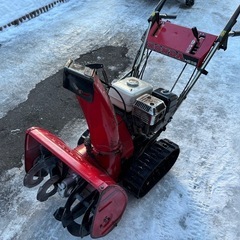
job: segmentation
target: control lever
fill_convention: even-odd
[[[197,28],[195,27],[193,27],[192,30],[192,32],[198,43],[199,41],[199,36],[197,35],[199,35],[198,32]]]

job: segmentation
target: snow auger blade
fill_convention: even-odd
[[[89,234],[94,238],[102,237],[112,230],[116,226],[122,215],[126,207],[127,201],[127,196],[124,190],[110,177],[99,167],[95,166],[91,159],[86,153],[85,145],[81,145],[74,149],[69,148],[63,141],[49,132],[40,128],[32,127],[26,132],[25,153],[25,165],[26,175],[24,179],[24,185],[28,187],[34,187],[42,182],[45,178],[49,178],[39,189],[37,196],[39,201],[45,201],[58,191],[62,197],[69,197],[65,206],[58,209],[54,215],[56,219],[62,222],[63,226],[67,228],[70,233],[76,236],[84,237]],[[83,219],[79,225],[79,218]]]

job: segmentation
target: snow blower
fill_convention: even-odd
[[[171,23],[167,18],[175,18],[175,16],[159,14],[166,0],[161,0],[148,20],[149,26],[143,36],[143,40],[130,72],[118,81],[111,83],[107,79],[103,64],[89,64],[84,67],[70,59],[64,68],[63,87],[75,94],[86,119],[88,128],[80,137],[77,146],[73,149],[68,146],[59,138],[48,131],[39,127],[33,127],[27,130],[25,142],[25,166],[26,174],[24,180],[24,185],[30,188],[42,183],[37,194],[37,200],[45,201],[57,192],[62,197],[67,199],[65,205],[57,209],[54,215],[72,235],[82,237],[89,235],[93,238],[103,237],[111,231],[121,219],[128,201],[127,192],[138,198],[145,196],[173,166],[177,159],[180,151],[178,145],[167,139],[159,139],[160,134],[164,131],[175,113],[202,74],[207,74],[206,67],[216,51],[220,49],[226,50],[228,36],[240,36],[240,32],[230,32],[237,21],[240,11],[239,6],[219,36],[200,31],[195,28],[188,28]],[[153,89],[152,85],[142,80],[148,60],[152,52],[156,52],[183,62],[183,68],[171,89],[159,88]],[[188,64],[194,71],[180,94],[175,94],[174,89]]]

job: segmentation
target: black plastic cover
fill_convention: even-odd
[[[63,87],[71,91],[85,100],[89,102],[93,102],[94,92],[94,81],[93,77],[88,75],[84,74],[84,68],[83,66],[72,61],[65,66],[63,76]]]
[[[175,94],[167,90],[162,88],[159,88],[155,90],[152,93],[152,95],[164,101],[164,102],[166,106],[167,107],[166,112],[173,111],[175,108],[177,104],[178,96]]]

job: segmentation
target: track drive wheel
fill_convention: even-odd
[[[137,159],[133,160],[132,164],[123,178],[123,186],[135,196],[135,197],[140,198],[146,195],[155,185],[161,178],[163,178],[172,167],[176,161],[178,157],[180,151],[178,145],[166,139],[163,139],[153,144],[145,150],[145,152]]]

